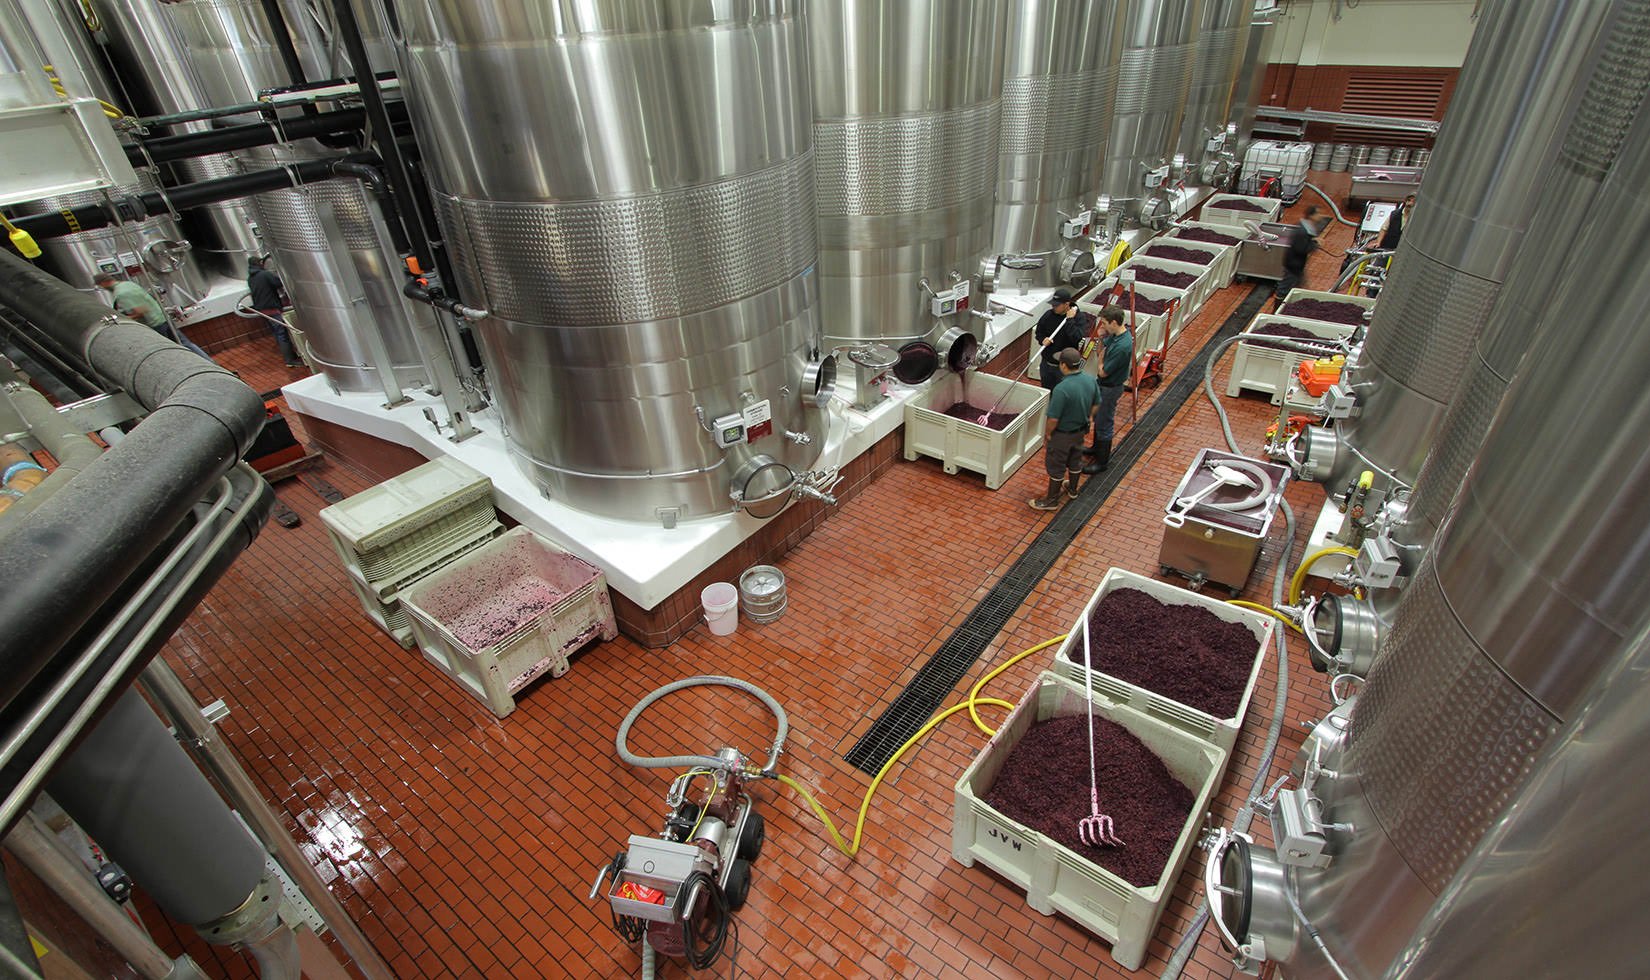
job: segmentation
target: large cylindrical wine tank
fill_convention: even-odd
[[[805,469],[817,456],[826,421],[802,378],[818,343],[814,176],[805,33],[797,2],[539,4],[507,1],[481,9],[433,0],[397,0],[408,98],[464,297],[492,313],[475,328],[513,457],[547,495],[589,512],[637,520],[701,517],[728,512],[730,487],[754,496],[783,487],[778,468]],[[707,431],[717,418],[762,416],[762,401],[772,416],[724,451],[728,430]]]

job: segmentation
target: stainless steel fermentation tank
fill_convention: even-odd
[[[412,336],[411,318],[434,315],[401,296],[397,257],[390,251],[379,210],[356,180],[334,180],[260,195],[253,203],[266,241],[295,308],[295,324],[304,332],[312,357],[335,389],[350,391],[384,391],[381,360],[388,359],[397,385],[419,385],[431,377]],[[261,90],[289,85],[269,22],[257,0],[179,0],[164,6],[175,41],[185,52],[199,93],[213,105],[231,105],[253,101]],[[286,20],[309,75],[319,78],[327,66],[347,61],[320,32],[320,22],[305,4],[289,4]],[[238,156],[246,168],[262,169],[335,154],[313,140],[241,151]],[[225,125],[249,120],[229,116]],[[379,53],[389,58],[380,38]]]
[[[1230,148],[1234,157],[1241,161],[1249,144],[1253,139],[1257,104],[1270,97],[1263,89],[1268,66],[1267,53],[1275,24],[1272,20],[1251,18],[1245,40],[1243,56],[1234,88],[1231,117],[1237,124],[1237,140]]]
[[[1176,153],[1190,85],[1197,42],[1196,33],[1204,0],[1133,0],[1125,6],[1123,43],[1110,137],[1105,154],[1101,189],[1114,213],[1129,222],[1168,218],[1169,204],[1164,194],[1174,179],[1167,171]],[[1148,174],[1163,181],[1158,188],[1148,187]]]
[[[1000,143],[994,228],[995,254],[1011,259],[1007,266],[999,261],[993,278],[1000,287],[1086,282],[1094,270],[1093,245],[1079,216],[1093,208],[1100,189],[1100,167],[1110,125],[1120,51],[1122,20],[1114,4],[1044,0],[1027,0],[1014,6],[1005,33]]]
[[[188,62],[188,54],[173,33],[162,5],[149,0],[90,0],[107,38],[108,50],[122,81],[122,95],[134,103],[128,111],[170,113],[207,107],[212,101],[201,89]],[[244,278],[247,258],[267,251],[258,236],[256,217],[248,200],[238,199],[194,209],[185,218],[185,226],[196,229],[192,241],[196,254],[212,256],[211,266],[231,278]],[[240,171],[228,154],[215,154],[181,161],[172,165],[182,181],[200,181],[236,175]],[[211,128],[208,122],[191,122],[172,127],[174,132],[200,132]],[[60,6],[78,7],[78,0],[58,0]]]
[[[1524,242],[1535,202],[1552,187],[1554,159],[1591,70],[1589,51],[1613,5],[1577,0],[1502,1],[1487,7],[1475,31],[1458,86],[1444,120],[1411,225],[1407,226],[1355,372],[1361,413],[1341,423],[1333,433],[1315,429],[1304,449],[1306,478],[1322,480],[1338,491],[1366,469],[1374,472],[1379,489],[1413,485],[1516,254]]]
[[[201,298],[207,290],[207,278],[189,241],[177,222],[165,216],[152,218],[40,241],[41,247],[63,278],[80,289],[94,289],[94,278],[103,270],[139,268],[135,280],[154,291],[167,305],[186,306]],[[130,113],[136,110],[109,79],[102,57],[96,52],[82,17],[60,2],[36,5],[35,10],[52,18],[50,28],[56,39],[41,38],[57,74],[71,91],[91,94]],[[102,202],[106,192],[92,191],[44,199],[17,207],[21,213],[53,212]],[[137,184],[108,190],[109,195],[120,197],[153,191],[159,186],[150,174],[139,169]],[[36,25],[43,32],[47,25]]]
[[[1197,35],[1193,69],[1178,147],[1186,162],[1185,182],[1213,187],[1225,185],[1235,173],[1239,106],[1236,99],[1245,68],[1254,5],[1253,0],[1204,0]]]
[[[475,328],[512,455],[547,495],[585,511],[631,520],[677,520],[728,513],[731,491],[782,503],[792,476],[817,458],[827,426],[822,395],[830,378],[808,360],[820,343],[806,39],[798,2],[743,0],[714,4],[608,2],[583,4],[494,3],[484,9],[433,0],[395,0],[404,39],[403,78],[464,297],[492,313]],[[742,415],[748,435],[731,441],[716,419]]]
[[[818,195],[820,285],[825,339],[832,346],[876,340],[898,345],[938,335],[958,323],[932,316],[924,279],[937,291],[951,286],[952,276],[971,278],[992,248],[993,194],[997,181],[1005,3],[1001,0],[811,0],[807,6]]]

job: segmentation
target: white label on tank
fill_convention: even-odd
[[[743,417],[747,427],[754,427],[771,419],[771,400],[761,400],[746,407],[743,411]]]

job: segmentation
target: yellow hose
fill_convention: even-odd
[[[945,709],[931,719],[896,751],[877,773],[865,793],[859,808],[851,842],[846,842],[827,812],[807,788],[790,776],[778,774],[777,779],[800,794],[821,821],[838,849],[847,856],[856,856],[862,842],[864,827],[872,799],[886,775],[910,748],[952,714],[967,709],[976,726],[988,735],[995,734],[996,729],[986,726],[977,713],[977,706],[983,704],[1013,710],[1015,704],[998,698],[980,698],[977,693],[989,681],[1028,656],[1065,640],[1066,636],[1062,635],[1047,640],[1016,655],[995,668],[974,684],[965,700]]]
[[[1295,631],[1304,635],[1304,631],[1287,616],[1270,606],[1245,600],[1234,599],[1228,600],[1230,604],[1266,613],[1278,619],[1286,626]]]
[[[1132,251],[1127,242],[1119,241],[1114,247],[1109,255],[1105,274],[1109,276],[1119,266],[1130,258]]]
[[[1289,601],[1291,605],[1298,604],[1301,598],[1302,589],[1309,570],[1317,560],[1330,555],[1343,555],[1353,558],[1357,557],[1358,552],[1352,549],[1344,547],[1327,547],[1307,556],[1292,577],[1289,592]]]
[[[1368,264],[1369,260],[1367,258],[1360,261],[1355,268],[1353,274],[1348,280],[1348,284],[1345,290],[1345,294],[1353,295],[1357,294],[1359,280]]]

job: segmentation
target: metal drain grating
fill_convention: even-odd
[[[846,762],[867,773],[875,774],[937,711],[1026,598],[1192,394],[1201,387],[1205,365],[1217,343],[1238,333],[1271,294],[1270,286],[1256,285],[1220,328],[1165,388],[1162,394],[1114,448],[1108,470],[1085,484],[1076,499],[1066,504],[952,634],[947,637],[901,693],[845,755]]]

